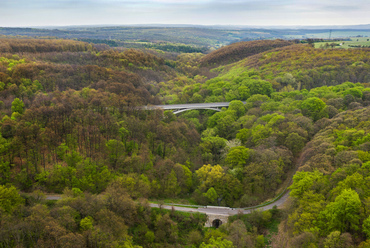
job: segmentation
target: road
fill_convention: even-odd
[[[162,205],[161,208],[171,210],[172,208],[177,211],[188,212],[193,212],[203,213],[209,215],[221,215],[230,216],[238,214],[241,212],[244,214],[248,214],[252,212],[254,210],[263,210],[263,211],[271,209],[276,205],[278,208],[282,206],[285,202],[287,199],[289,195],[289,191],[288,191],[278,200],[277,201],[262,207],[248,209],[246,210],[238,208],[218,207],[214,206],[210,206],[199,208],[192,208],[182,207],[167,205]],[[158,209],[159,205],[158,204],[150,203],[151,208],[152,207],[157,207]]]
[[[220,207],[214,206],[210,206],[199,208],[193,208],[183,207],[168,205],[162,205],[161,208],[171,210],[172,208],[177,211],[196,213],[194,212],[203,213],[209,215],[219,215],[230,216],[238,214],[241,212],[244,214],[248,214],[252,212],[250,211],[257,210],[263,210],[263,211],[271,209],[276,205],[278,208],[282,206],[285,202],[287,199],[289,195],[289,191],[287,191],[280,199],[275,202],[259,208],[256,208],[245,210],[237,208]],[[61,199],[61,195],[47,195],[46,198],[48,200],[57,200]],[[150,206],[158,208],[159,206],[158,204],[150,203]]]

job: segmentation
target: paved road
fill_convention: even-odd
[[[59,195],[46,195],[46,200],[60,200],[61,198],[61,196]]]
[[[165,209],[171,210],[173,207],[175,211],[189,212],[195,212],[213,215],[221,215],[230,216],[235,215],[241,212],[244,214],[248,214],[252,211],[257,209],[265,211],[266,210],[272,209],[275,205],[279,208],[280,207],[284,204],[287,199],[289,195],[289,191],[288,190],[281,198],[275,202],[265,206],[258,208],[254,208],[246,210],[235,208],[222,207],[210,206],[199,208],[192,208],[164,205],[160,206],[164,209]],[[152,207],[157,207],[158,209],[159,205],[158,204],[150,203],[151,208]]]
[[[237,208],[219,207],[214,206],[210,206],[199,208],[192,208],[182,207],[167,205],[162,205],[161,208],[171,210],[173,207],[175,211],[189,212],[193,212],[203,213],[209,215],[221,215],[230,216],[235,215],[241,212],[244,214],[248,214],[249,213],[253,210],[259,209],[264,211],[270,209],[271,209],[276,205],[278,208],[282,206],[285,202],[289,195],[289,191],[287,191],[280,199],[275,202],[265,206],[258,208],[256,208],[245,210]],[[57,200],[61,199],[61,195],[47,195],[46,198],[48,200]],[[152,207],[157,207],[158,209],[159,205],[158,204],[150,203],[151,208]]]

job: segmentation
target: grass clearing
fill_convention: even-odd
[[[278,233],[278,232],[280,221],[276,219],[273,219],[269,224],[267,227],[267,234],[264,236],[265,242],[266,247],[271,247],[271,240],[272,236]]]
[[[330,30],[324,30],[317,32],[316,31],[312,32],[308,31],[305,32],[298,29],[297,34],[292,34],[282,35],[286,38],[291,39],[300,39],[315,38],[319,38],[328,39],[330,35]],[[340,38],[355,37],[359,35],[365,37],[367,36],[370,37],[370,31],[368,30],[332,30],[331,34],[331,38]]]

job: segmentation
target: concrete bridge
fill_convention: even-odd
[[[149,110],[161,109],[166,110],[172,110],[174,114],[178,114],[185,111],[192,110],[209,110],[220,111],[224,107],[229,107],[230,102],[219,102],[215,103],[202,103],[182,104],[162,105],[154,105],[141,107],[142,109]]]

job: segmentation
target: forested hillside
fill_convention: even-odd
[[[271,50],[275,48],[287,46],[292,44],[292,42],[284,40],[257,40],[259,41],[239,42],[235,43],[221,48],[207,55],[201,59],[202,65],[218,66],[220,65],[229,64],[246,58],[247,57],[269,50]]]
[[[369,83],[369,48],[359,49],[316,49],[306,45],[295,45],[278,49],[274,51],[263,53],[244,61],[241,65],[250,68],[254,68],[260,71],[262,78],[275,82],[274,81],[285,87],[288,82],[284,82],[284,78],[278,78],[288,73],[292,74],[301,89],[309,89],[326,85],[336,85],[348,81],[356,83]]]
[[[337,244],[333,247],[351,247],[355,244],[370,237],[369,227],[370,219],[369,215],[370,181],[369,167],[370,163],[369,148],[369,108],[363,108],[358,106],[354,109],[341,113],[330,119],[323,119],[320,124],[321,129],[303,150],[299,163],[299,169],[293,180],[290,193],[292,200],[288,218],[284,223],[289,233],[281,233],[280,236],[289,235],[293,236],[289,242],[292,247],[327,246]],[[285,247],[289,244],[286,239],[280,237],[277,247]],[[361,243],[358,247],[369,247],[369,240]]]
[[[114,49],[105,46],[70,40],[6,39],[0,39],[0,247],[50,247],[52,243],[59,247],[219,247],[263,247],[269,243],[275,247],[343,247],[358,246],[369,237],[368,170],[367,165],[370,161],[368,131],[370,96],[370,70],[369,49],[347,50],[319,49],[283,41],[240,43],[208,55],[199,53],[179,54],[150,49],[137,50],[124,48]],[[149,208],[148,201],[235,207],[249,207],[273,199],[289,185],[294,173],[290,202],[285,210],[257,211],[248,216],[239,215],[231,218],[229,223],[216,230],[203,227],[205,216]],[[166,103],[216,102],[230,101],[230,107],[216,113],[211,110],[194,110],[175,115],[171,112],[141,110],[138,106]],[[63,194],[63,199],[56,202],[44,200],[44,194]],[[211,70],[203,66],[205,62],[218,66]],[[344,246],[330,246],[334,241]],[[226,65],[223,61],[238,61]]]

